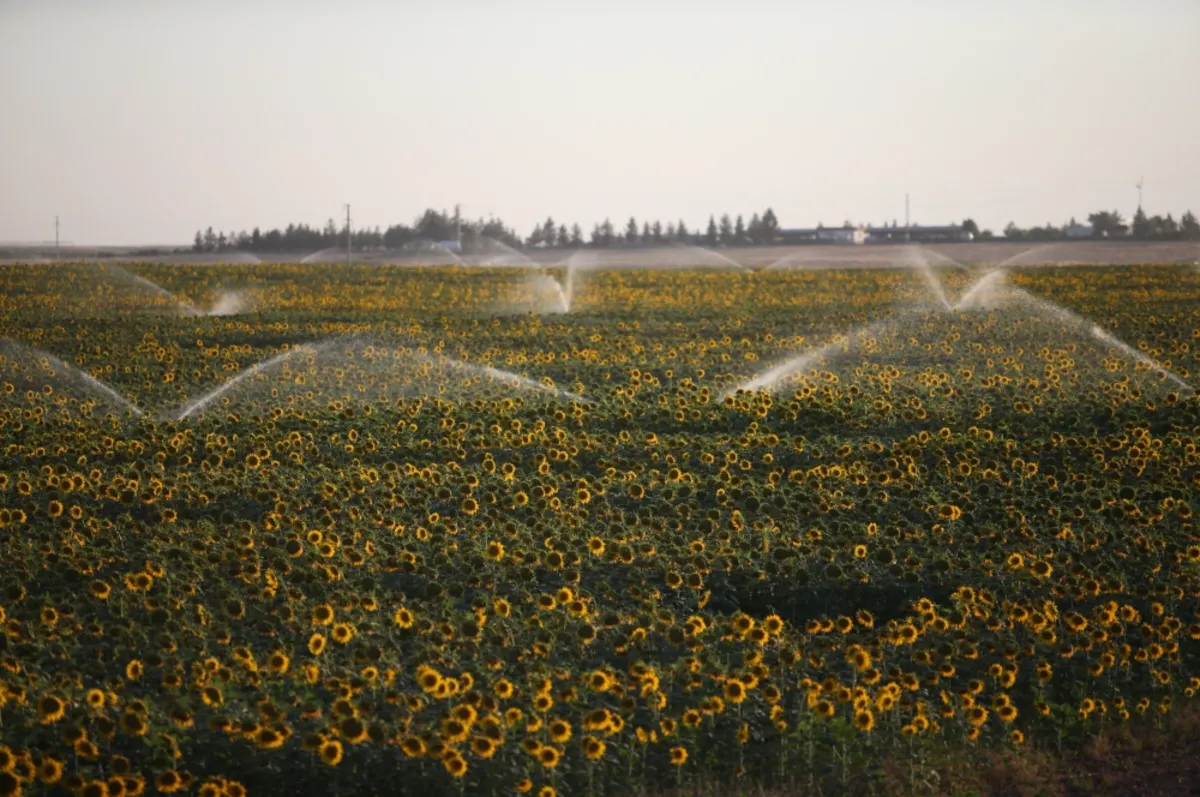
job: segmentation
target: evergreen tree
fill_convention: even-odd
[[[652,240],[657,244],[661,244],[664,239],[663,227],[660,221],[655,221],[652,228]]]
[[[1193,240],[1200,239],[1200,223],[1195,215],[1189,210],[1180,218],[1180,232],[1182,237],[1189,240]]]
[[[751,244],[759,244],[763,242],[762,220],[757,212],[753,213],[747,228],[746,234],[748,239]]]
[[[606,218],[601,227],[601,233],[602,245],[606,247],[611,247],[615,241],[615,229],[610,219]]]
[[[1143,239],[1151,237],[1152,228],[1149,220],[1140,205],[1135,214],[1132,224],[1132,233],[1134,237]]]
[[[625,232],[625,242],[631,245],[637,243],[639,235],[637,222],[634,217],[630,217],[627,224]]]
[[[777,236],[779,229],[779,223],[772,209],[768,208],[764,213],[762,219],[762,243],[766,244],[770,244],[774,242]]]
[[[582,230],[579,224],[577,223],[572,225],[570,239],[570,245],[577,248],[582,247],[584,243]]]
[[[718,231],[716,223],[713,216],[711,214],[710,217],[705,237],[706,244],[711,247],[716,245],[718,237]]]
[[[746,238],[746,228],[741,214],[737,215],[733,233],[733,241],[738,244],[744,243]]]
[[[719,235],[720,242],[724,245],[728,245],[732,243],[733,237],[733,227],[732,222],[728,214],[723,214],[720,220]]]

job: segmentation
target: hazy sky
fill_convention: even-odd
[[[357,226],[409,222],[422,208],[461,205],[469,218],[497,214],[524,235],[548,214],[566,223],[652,218],[702,224],[710,213],[750,213],[772,205],[785,227],[903,219],[905,191],[911,192],[913,221],[944,224],[971,215],[985,227],[1064,221],[1103,207],[1133,212],[1142,176],[1148,212],[1200,211],[1200,3],[1195,0],[817,0],[508,2],[171,2],[0,0],[0,240],[42,240],[53,237],[53,216],[62,215],[64,240],[100,244],[189,242],[196,228],[241,229],[302,221],[321,225],[350,201]]]

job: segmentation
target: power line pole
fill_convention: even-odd
[[[346,265],[349,266],[351,259],[351,225],[350,204],[345,204],[346,220]]]

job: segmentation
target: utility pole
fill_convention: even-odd
[[[1142,201],[1143,197],[1143,187],[1144,183],[1143,178],[1139,178],[1139,180],[1135,187],[1138,189],[1138,208],[1142,209],[1143,205]]]
[[[59,218],[56,214],[55,219],[55,260],[57,263],[60,259],[59,230]]]
[[[345,204],[346,220],[346,265],[349,266],[351,259],[351,225],[350,204]]]

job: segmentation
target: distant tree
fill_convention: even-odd
[[[970,218],[966,218],[962,224],[962,230],[967,233],[969,233],[976,238],[978,238],[980,234],[979,228],[976,222]]]
[[[988,241],[993,240],[995,236],[994,232],[990,229],[984,229],[980,232],[979,239],[981,241]]]
[[[709,247],[715,246],[718,238],[718,231],[716,223],[713,216],[711,214],[710,217],[705,237],[705,241]]]
[[[543,242],[543,228],[539,222],[533,229],[525,241],[526,246],[533,247],[540,246]]]
[[[668,222],[665,232],[666,241],[676,241],[678,237],[675,222]]]
[[[561,224],[558,229],[556,239],[556,245],[561,248],[568,248],[571,244],[570,234],[565,224]]]
[[[746,228],[741,214],[737,214],[733,232],[733,242],[739,244],[746,242]]]
[[[1152,227],[1149,220],[1140,205],[1139,205],[1132,221],[1132,235],[1136,238],[1143,239],[1151,237]]]
[[[1017,227],[1014,222],[1010,221],[1004,230],[1004,236],[1011,240],[1022,240],[1025,236],[1024,231]]]
[[[1039,227],[1035,226],[1026,231],[1023,237],[1028,240],[1038,242],[1057,240],[1064,237],[1064,233],[1062,229],[1048,222],[1044,227]]]
[[[769,244],[774,242],[778,233],[780,227],[776,216],[770,207],[764,213],[762,219],[762,234],[761,232],[762,243]]]
[[[652,239],[654,243],[659,244],[663,242],[664,238],[663,227],[661,221],[655,221],[652,228]]]
[[[631,216],[627,223],[624,238],[626,243],[632,245],[637,243],[639,238],[639,232],[637,223],[635,218]]]
[[[1195,215],[1189,209],[1181,218],[1179,223],[1181,236],[1188,240],[1195,240],[1200,239],[1200,223]]]
[[[1088,220],[1092,227],[1094,237],[1100,237],[1122,235],[1128,229],[1118,211],[1098,211],[1088,215]]]
[[[720,220],[719,227],[719,240],[724,245],[729,245],[733,239],[733,227],[731,217],[727,214],[723,214]]]
[[[653,240],[651,227],[649,221],[643,221],[642,230],[640,239],[642,243],[649,243]]]
[[[582,230],[579,224],[577,223],[572,225],[570,239],[570,245],[573,247],[582,247],[584,243]]]
[[[204,240],[201,231],[197,230],[194,240],[192,249],[196,252],[202,252],[204,248]]]
[[[552,247],[555,243],[557,228],[552,218],[548,217],[540,226],[539,233],[540,245],[548,247]]]
[[[250,248],[254,251],[260,250],[262,245],[262,237],[260,229],[256,226],[252,231],[250,243]]]
[[[514,230],[507,227],[502,220],[489,217],[486,221],[481,219],[476,223],[477,234],[514,248],[521,247],[521,240]],[[436,241],[447,240],[453,237],[454,233],[453,222],[445,213],[439,213],[435,211],[430,223],[429,232],[417,230],[421,237],[430,238]]]
[[[340,237],[338,228],[333,219],[329,218],[325,226],[322,237],[323,239],[322,243],[327,247],[336,245]]]
[[[759,214],[756,212],[752,214],[746,230],[746,236],[749,243],[754,244],[758,244],[762,242],[762,222]]]
[[[226,250],[228,238],[224,232],[220,232],[217,237],[217,251],[222,252]]]
[[[206,230],[204,236],[204,251],[209,252],[215,251],[216,247],[216,236],[211,225]]]
[[[450,240],[455,237],[455,227],[452,218],[445,212],[432,209],[428,209],[413,223],[413,229],[416,237],[438,242]],[[504,226],[502,222],[490,218],[487,222],[481,222],[478,226],[478,233],[497,240],[502,240],[509,245],[520,245],[516,236]]]
[[[385,248],[394,249],[400,248],[411,242],[416,236],[414,231],[406,225],[400,224],[388,226],[382,237],[382,243]]]
[[[684,221],[681,219],[677,221],[676,230],[676,239],[685,243],[689,241],[691,234]],[[710,224],[712,220],[710,216]]]

